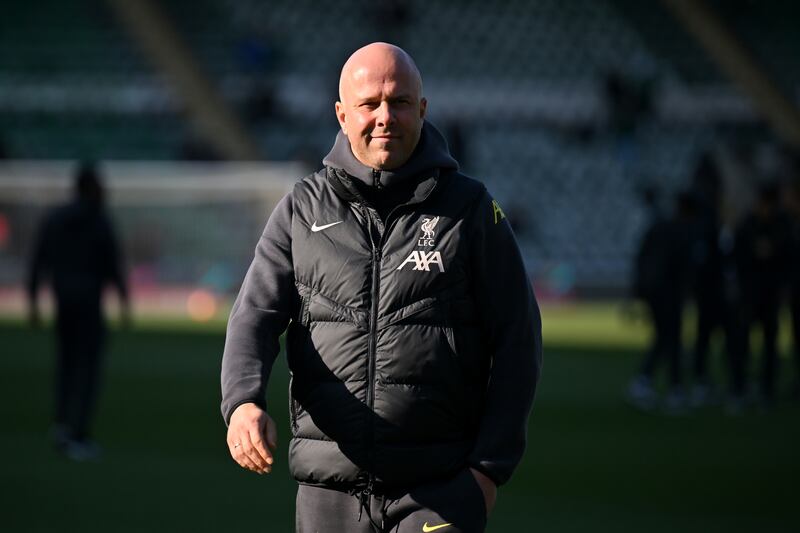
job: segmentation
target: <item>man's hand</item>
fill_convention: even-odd
[[[232,457],[240,466],[260,474],[271,472],[273,460],[273,453],[277,447],[277,435],[275,423],[264,410],[253,403],[246,403],[237,407],[231,416],[227,437],[227,443]]]
[[[474,468],[470,468],[471,471],[483,493],[486,506],[487,516],[495,506],[497,494],[497,488],[493,481],[487,476]]]

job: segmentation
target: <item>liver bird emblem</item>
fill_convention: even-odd
[[[434,229],[437,224],[439,220],[439,215],[434,218],[424,218],[421,228],[424,233],[423,238],[428,239],[434,239]]]

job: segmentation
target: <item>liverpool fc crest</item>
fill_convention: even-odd
[[[434,237],[435,233],[434,229],[439,221],[439,216],[432,218],[424,218],[421,227],[423,234],[422,238],[419,239],[418,246],[434,246]]]

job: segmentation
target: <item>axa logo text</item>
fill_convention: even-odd
[[[417,251],[415,250],[407,257],[403,263],[399,266],[397,270],[402,270],[405,265],[412,262],[415,266],[411,270],[422,271],[430,271],[431,264],[438,266],[440,272],[444,272],[443,259],[442,261],[441,252],[437,251],[425,252],[427,251]]]

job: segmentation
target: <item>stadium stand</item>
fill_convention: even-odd
[[[643,221],[636,208],[636,191],[644,184],[657,183],[666,194],[684,187],[700,153],[725,137],[720,124],[754,120],[751,110],[696,43],[660,3],[625,0],[508,0],[498,4],[473,0],[455,3],[442,0],[375,3],[352,0],[331,3],[325,9],[312,0],[165,0],[159,4],[230,105],[239,112],[264,153],[271,160],[320,161],[338,128],[331,112],[339,68],[350,51],[375,39],[391,40],[406,48],[416,59],[425,78],[433,122],[462,136],[465,171],[484,180],[507,210],[515,215],[523,250],[534,275],[565,267],[574,272],[577,285],[623,286]],[[147,159],[203,158],[207,153],[193,145],[192,130],[168,85],[158,76],[104,1],[68,2],[45,0],[36,4],[9,1],[0,25],[0,132],[11,158],[48,158]],[[709,2],[728,25],[788,92],[795,93],[800,82],[796,59],[800,50],[800,35],[791,28],[800,8],[792,1],[760,3],[739,0]],[[614,72],[638,91],[646,103],[625,132],[615,128],[607,91],[608,79]]]
[[[164,114],[163,110],[176,107],[165,84],[155,76],[138,50],[116,23],[112,13],[103,1],[62,2],[47,0],[37,3],[5,2],[0,27],[0,130],[5,139],[10,157],[43,159],[78,158],[168,159],[174,157],[186,132],[186,127],[176,113]]]

